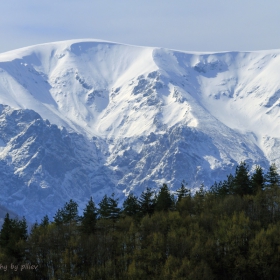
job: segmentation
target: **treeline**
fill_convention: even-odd
[[[249,175],[247,163],[241,162],[237,167],[234,175],[229,175],[225,181],[216,183],[207,191],[202,185],[194,194],[184,183],[175,193],[171,193],[165,183],[157,193],[148,188],[138,197],[130,193],[121,207],[114,195],[104,196],[97,206],[90,198],[81,218],[78,214],[78,205],[72,199],[57,211],[51,222],[47,215],[28,232],[25,220],[10,219],[7,213],[0,234],[0,279],[7,279],[114,279],[158,279],[162,280],[209,279],[280,279],[280,179],[275,165],[270,166],[269,170],[265,175],[261,167],[257,166],[253,174]]]

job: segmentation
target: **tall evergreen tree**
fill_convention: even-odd
[[[62,209],[58,209],[54,217],[54,220],[56,224],[64,224],[76,222],[79,220],[78,211],[78,204],[71,199],[70,200],[70,201],[65,203],[64,207]]]
[[[234,192],[234,188],[235,178],[232,174],[228,174],[230,175],[227,175],[227,179],[223,182],[221,192],[223,194],[233,194]]]
[[[89,201],[84,210],[83,216],[81,218],[81,232],[82,232],[88,235],[94,233],[96,224],[97,214],[97,210],[91,196]]]
[[[155,203],[154,192],[149,188],[148,188],[144,191],[143,191],[139,199],[140,209],[141,215],[144,216],[148,214],[150,217],[153,213],[155,208]]]
[[[190,195],[190,190],[186,188],[185,184],[183,183],[182,183],[180,188],[176,190],[177,200],[177,202],[180,202],[182,198],[187,196]]]
[[[265,180],[263,172],[263,170],[260,165],[256,166],[255,170],[251,177],[251,183],[252,193],[255,194],[259,191],[263,190],[264,186]]]
[[[119,218],[121,209],[118,206],[118,199],[115,198],[115,194],[113,193],[109,199],[110,213],[110,218],[114,220],[118,219]]]
[[[130,193],[123,203],[123,214],[129,216],[135,216],[135,217],[139,214],[140,208],[139,202],[137,197],[134,195]]]
[[[155,210],[158,211],[166,211],[171,210],[174,205],[174,200],[171,195],[169,190],[167,184],[163,184],[163,185],[160,189],[158,194],[156,198],[155,205]]]
[[[245,162],[241,162],[236,168],[233,185],[233,192],[241,196],[248,194],[251,194],[252,192],[250,181],[248,166]]]
[[[233,194],[234,192],[234,177],[231,173],[230,175],[227,175],[227,179],[223,181],[218,182],[220,183],[215,182],[210,188],[210,192],[216,195],[221,196],[225,196],[229,194]]]
[[[49,224],[49,220],[48,215],[45,215],[41,221],[41,224],[40,225],[44,227],[47,227]]]
[[[63,224],[64,221],[63,216],[63,211],[62,209],[58,209],[54,217],[54,221],[56,225],[60,225]]]
[[[70,201],[66,203],[63,209],[63,218],[66,223],[77,222],[79,220],[78,211],[78,204],[74,201],[71,198]]]
[[[39,225],[37,221],[37,219],[33,225],[32,224],[31,231],[31,235],[32,233],[32,232],[36,231],[38,229]]]
[[[21,241],[26,241],[28,236],[27,229],[27,224],[25,218],[21,220],[15,219],[10,219],[9,214],[7,213],[4,220],[0,234],[0,245],[4,250],[7,255],[7,256],[12,257],[17,259],[17,261],[21,261],[23,258],[24,252],[24,248],[20,247]]]
[[[193,198],[194,204],[195,205],[194,209],[193,209],[196,214],[200,214],[202,211],[204,203],[206,192],[204,185],[205,184],[201,184],[199,190],[195,192],[195,194]]]
[[[10,238],[11,238],[12,232],[14,226],[13,225],[13,220],[9,218],[9,214],[8,212],[5,216],[4,220],[0,234],[0,245],[2,248],[6,247],[9,242]]]
[[[107,197],[109,196],[105,195],[98,205],[99,205],[98,213],[100,218],[107,219],[113,219],[113,220],[118,218],[120,214],[120,209],[118,206],[118,200],[114,198],[114,193],[110,196],[112,197]]]
[[[110,206],[109,197],[105,194],[101,201],[99,202],[98,207],[99,205],[98,213],[99,217],[105,219],[111,218],[110,217]]]
[[[265,176],[265,180],[269,185],[270,186],[277,185],[275,186],[280,186],[280,177],[277,171],[277,168],[275,163],[271,164],[273,165],[270,165],[269,169],[266,175]]]

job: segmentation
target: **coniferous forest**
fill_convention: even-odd
[[[0,279],[76,279],[122,279],[140,280],[149,279],[169,280],[202,279],[280,279],[280,178],[275,165],[271,165],[267,173],[258,165],[250,175],[248,165],[242,161],[236,168],[235,174],[228,175],[226,181],[216,182],[208,191],[202,186],[195,191],[188,189],[188,185],[183,182],[175,193],[171,193],[167,185],[163,184],[157,193],[148,188],[138,197],[130,193],[121,208],[113,193],[110,197],[105,195],[98,205],[90,198],[82,216],[78,216],[78,204],[71,200],[58,210],[51,221],[47,215],[28,232],[26,220],[12,219],[6,215],[0,234]]]

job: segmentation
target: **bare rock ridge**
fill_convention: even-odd
[[[246,160],[250,165],[259,164],[266,168],[274,161],[280,168],[280,94],[280,51],[205,53],[190,53],[159,48],[138,47],[97,40],[72,40],[29,47],[0,54],[0,152],[1,204],[33,221],[48,213],[52,217],[56,210],[72,197],[82,208],[92,195],[97,203],[104,194],[116,193],[120,200],[131,191],[138,195],[147,187],[158,188],[164,181],[174,190],[179,187],[182,180],[187,181],[190,187],[197,187],[202,183],[207,186],[225,178],[241,160]]]

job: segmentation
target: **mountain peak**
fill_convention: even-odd
[[[58,42],[33,46],[0,54],[0,104],[8,105],[10,109],[2,110],[3,131],[1,137],[4,143],[0,150],[3,166],[9,166],[9,174],[15,174],[14,180],[22,188],[32,186],[40,191],[54,188],[50,195],[55,196],[60,192],[67,196],[71,189],[70,184],[79,189],[77,182],[82,185],[81,195],[73,191],[82,203],[86,193],[94,194],[98,197],[104,193],[101,182],[108,182],[108,190],[113,190],[121,196],[130,191],[139,192],[147,186],[155,187],[166,181],[174,190],[184,178],[191,186],[195,187],[202,182],[208,186],[234,170],[236,164],[245,159],[252,165],[257,164],[267,167],[270,161],[280,166],[279,138],[280,96],[280,61],[279,50],[252,52],[191,53],[159,48],[134,46],[98,40],[87,39]],[[48,131],[48,123],[56,126],[52,131],[54,146],[68,147],[70,152],[69,159],[79,162],[79,166],[69,164],[69,169],[62,170],[61,175],[49,170],[42,156],[40,142],[35,141],[37,132]],[[37,112],[38,116],[21,126],[16,126],[17,112],[27,109]],[[15,127],[13,136],[7,129],[7,117]],[[56,166],[61,159],[52,154],[53,158],[49,162]],[[30,132],[35,142],[36,150],[28,141]],[[86,162],[92,169],[82,168]],[[10,120],[8,111],[12,113],[14,120]],[[33,154],[34,159],[29,158],[28,153]],[[42,195],[45,206],[47,198]],[[91,154],[93,162],[86,155]]]

